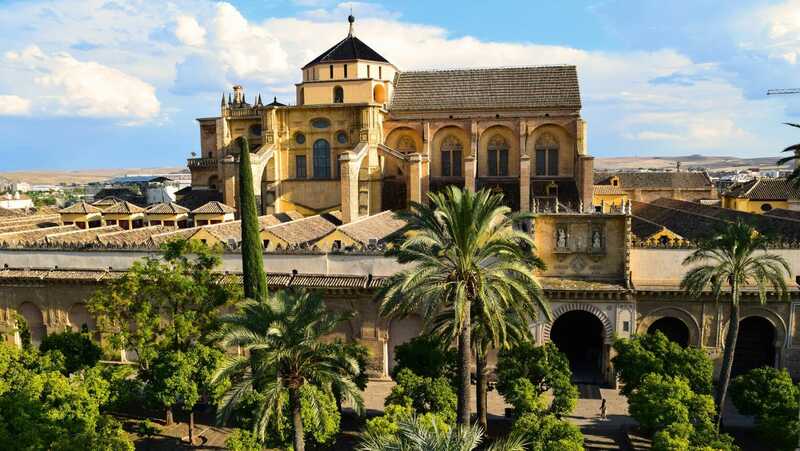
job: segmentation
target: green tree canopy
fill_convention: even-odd
[[[42,342],[39,348],[40,352],[45,353],[49,351],[58,351],[64,356],[65,362],[65,371],[67,375],[75,372],[82,368],[86,368],[95,366],[102,356],[102,349],[95,343],[90,338],[86,333],[68,331],[60,333],[50,334],[43,338]]]
[[[617,354],[612,360],[620,380],[624,385],[621,390],[622,395],[628,396],[639,387],[645,375],[652,373],[668,376],[681,377],[689,381],[691,389],[696,393],[705,394],[712,394],[713,362],[703,350],[690,347],[685,348],[676,343],[671,341],[662,332],[658,331],[653,334],[647,334],[633,337],[629,339],[619,339],[615,341],[613,347]]]
[[[787,450],[796,449],[800,427],[798,419],[798,399],[800,395],[800,387],[794,384],[787,370],[764,367],[753,370],[734,379],[731,385],[731,392],[732,400],[741,414],[755,416],[758,430],[765,442],[772,444],[776,449]]]
[[[536,401],[524,396],[530,387],[534,388],[536,397],[539,397],[549,390],[553,392],[553,400],[548,410],[554,414],[563,415],[568,414],[574,409],[578,395],[577,389],[571,382],[572,375],[567,358],[551,341],[541,346],[536,346],[531,342],[523,342],[509,349],[504,349],[499,352],[496,372],[498,380],[497,385],[498,392],[510,403],[517,402],[521,408],[524,405],[536,405]],[[531,383],[520,385],[518,379],[525,379]]]

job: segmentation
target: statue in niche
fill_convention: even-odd
[[[566,248],[567,246],[567,241],[566,232],[564,228],[558,228],[557,231],[557,247],[560,248]]]
[[[595,249],[601,249],[602,245],[601,240],[601,235],[599,230],[593,230],[592,233],[592,248]]]

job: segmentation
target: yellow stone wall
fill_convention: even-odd
[[[605,206],[602,213],[608,213],[612,207],[620,208],[628,199],[627,194],[593,194],[592,200],[593,206],[597,207],[602,205],[606,205]]]
[[[723,196],[722,203],[722,207],[745,212],[757,214],[762,214],[773,209],[787,209],[789,205],[788,201],[782,200],[753,200],[742,198],[738,198],[727,196]],[[766,210],[762,207],[769,206]]]

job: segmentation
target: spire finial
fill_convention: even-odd
[[[349,26],[349,30],[348,37],[352,37],[354,33],[354,26],[355,18],[352,13],[352,6],[350,9],[350,14],[348,17]]]

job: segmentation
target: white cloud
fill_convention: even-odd
[[[153,86],[120,70],[92,61],[86,62],[77,60],[67,53],[46,54],[38,46],[31,46],[20,52],[7,52],[5,58],[10,64],[30,72],[33,77],[33,85],[26,86],[29,91],[26,97],[31,99],[38,112],[48,114],[124,119],[133,122],[151,119],[158,115],[160,106]]]
[[[737,32],[744,36],[740,44],[745,49],[765,54],[774,59],[779,59],[793,65],[797,64],[800,54],[800,0],[788,0],[783,2],[753,9],[745,12],[737,21]]]
[[[26,115],[30,113],[31,101],[15,95],[0,95],[0,116],[6,116],[4,115],[13,116]]]
[[[206,30],[202,27],[199,24],[195,18],[190,16],[182,15],[176,19],[176,24],[175,35],[180,42],[189,46],[198,47],[203,45],[205,41]]]

